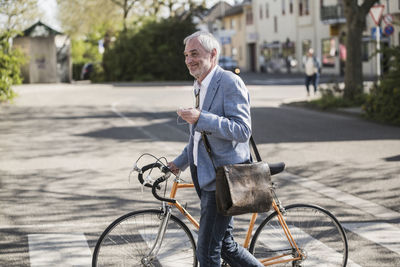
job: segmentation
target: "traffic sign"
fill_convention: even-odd
[[[391,14],[387,14],[383,17],[383,21],[387,24],[392,24],[393,20],[393,18]]]
[[[378,27],[384,8],[384,5],[373,5],[375,6],[371,7],[370,12],[369,12],[373,20]]]
[[[220,37],[221,43],[223,45],[232,43],[231,42],[231,37]]]
[[[378,34],[376,33],[379,33],[379,37],[383,36],[382,35],[382,30],[379,26],[379,31],[377,31],[377,27],[373,27],[372,29],[371,27],[371,37],[375,40],[376,40],[378,36],[377,36]]]
[[[385,26],[384,31],[386,35],[390,35],[393,34],[394,30],[393,26],[390,24],[389,24]]]

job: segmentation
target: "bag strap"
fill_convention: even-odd
[[[205,133],[203,132],[201,132],[202,139],[205,146],[207,152],[210,158],[214,168],[216,171],[216,169],[212,156],[211,151],[211,147],[207,137]],[[251,136],[250,139],[250,144],[252,148],[258,162],[262,161],[261,157],[258,150],[255,142],[253,136]]]
[[[250,142],[253,149],[253,151],[255,155],[258,162],[262,161],[261,157],[258,150],[255,142],[253,136],[250,137]]]
[[[216,167],[213,160],[211,152],[211,147],[209,143],[208,139],[205,133],[203,132],[201,132],[202,139],[207,152],[211,160],[213,166],[216,172]]]

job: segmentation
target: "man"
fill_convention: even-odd
[[[316,94],[319,81],[320,65],[319,61],[318,60],[314,55],[314,49],[310,48],[307,53],[305,57],[303,59],[303,66],[305,70],[305,76],[306,74],[305,80],[305,84],[308,96],[310,95],[309,88],[310,83],[312,82],[314,89],[314,94]]]
[[[231,267],[240,266],[263,266],[250,253],[235,242],[232,235],[233,227],[233,218],[229,216],[223,216],[217,213],[215,194],[215,172],[211,159],[216,167],[228,164],[247,162],[250,160],[249,141],[251,134],[251,123],[249,97],[248,92],[242,80],[236,75],[231,72],[224,70],[217,65],[220,49],[219,42],[208,32],[197,32],[185,38],[185,62],[191,75],[196,79],[194,83],[195,91],[198,100],[195,108],[180,109],[177,114],[184,120],[190,124],[190,134],[189,141],[181,154],[174,161],[169,163],[169,168],[175,173],[190,167],[193,182],[201,201],[200,229],[198,234],[197,255],[201,267],[220,266],[221,256]],[[201,132],[206,133],[212,150],[212,159],[209,156],[201,139]]]

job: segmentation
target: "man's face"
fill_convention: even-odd
[[[207,75],[211,69],[215,66],[214,59],[216,55],[216,51],[208,52],[204,49],[196,37],[193,39],[189,40],[186,44],[184,53],[185,57],[185,61],[186,65],[189,70],[190,74],[194,77],[199,81],[202,81]]]

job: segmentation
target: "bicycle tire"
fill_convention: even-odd
[[[286,207],[283,216],[288,227],[297,245],[304,254],[306,258],[300,261],[292,261],[284,263],[279,263],[272,265],[281,267],[290,266],[294,267],[299,266],[303,267],[312,266],[324,266],[331,267],[346,266],[348,257],[348,244],[346,234],[343,228],[335,216],[325,209],[315,205],[303,204],[294,204]],[[290,254],[294,253],[278,220],[277,212],[273,211],[260,225],[256,231],[250,245],[249,251],[258,259],[262,259],[274,257],[286,253]]]
[[[93,253],[92,262],[92,267],[109,266],[197,266],[197,261],[195,253],[196,247],[193,236],[189,229],[180,219],[173,215],[170,217],[165,235],[160,249],[155,259],[146,265],[141,262],[142,258],[146,256],[154,243],[163,214],[161,210],[143,210],[129,213],[120,217],[110,224],[102,234],[97,242]]]

